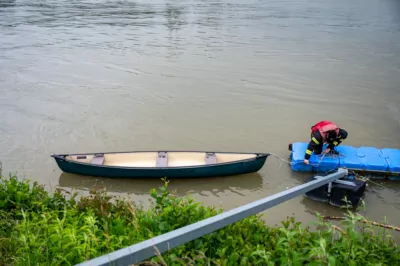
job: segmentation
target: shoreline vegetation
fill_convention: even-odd
[[[91,191],[87,197],[58,187],[54,193],[46,191],[43,185],[11,175],[7,178],[0,174],[0,265],[73,265],[111,252],[213,216],[223,211],[202,204],[189,197],[175,197],[168,189],[168,181],[164,180],[164,185],[151,191],[152,205],[146,210],[123,198],[111,196],[104,190]],[[400,265],[400,248],[390,234],[392,230],[387,228],[377,228],[363,217],[348,211],[345,217],[340,218],[339,224],[334,224],[319,216],[314,230],[295,221],[295,217],[288,217],[279,226],[271,227],[266,225],[259,215],[254,215],[173,249],[136,265],[329,265]]]

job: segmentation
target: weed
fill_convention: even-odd
[[[73,265],[148,239],[216,215],[223,211],[200,204],[190,197],[176,197],[168,192],[168,181],[164,180],[164,185],[157,190],[152,188],[150,194],[154,202],[147,211],[126,200],[110,196],[103,190],[91,191],[90,195],[76,199],[77,194],[71,194],[67,191],[59,189],[52,195],[36,182],[32,183],[28,180],[20,180],[15,176],[0,179],[0,260],[5,265]],[[158,255],[137,265],[321,265],[398,265],[400,261],[400,250],[385,227],[379,234],[374,232],[372,224],[364,223],[358,224],[366,219],[349,211],[338,227],[319,217],[317,229],[313,231],[308,227],[303,228],[302,224],[295,221],[294,217],[287,217],[279,227],[267,227],[258,215],[254,215]]]

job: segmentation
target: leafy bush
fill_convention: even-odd
[[[27,180],[19,180],[14,175],[7,179],[1,177],[0,190],[0,260],[5,265],[72,265],[113,251],[210,217],[222,212],[212,207],[205,206],[188,197],[176,197],[170,194],[167,181],[157,190],[153,189],[150,193],[154,201],[150,208],[146,210],[126,200],[109,196],[104,190],[92,191],[89,196],[83,196],[77,201],[76,195],[59,189],[52,195],[36,182],[32,184]],[[363,218],[349,213],[340,228],[320,219],[317,230],[312,231],[309,227],[304,228],[292,216],[283,221],[281,227],[269,227],[264,224],[259,215],[252,216],[195,240],[175,248],[151,259],[148,263],[172,265],[305,265],[400,265],[400,250],[385,228],[380,234],[374,233],[372,225],[362,224],[361,231],[357,222]]]

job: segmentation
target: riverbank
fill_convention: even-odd
[[[104,190],[92,191],[89,196],[79,195],[68,190],[57,188],[54,193],[48,193],[41,184],[13,176],[7,178],[1,176],[0,191],[0,260],[6,265],[72,265],[116,250],[215,215],[223,211],[209,206],[205,206],[189,197],[175,197],[168,189],[168,181],[161,187],[150,191],[153,200],[150,209],[145,209],[125,199],[111,196]],[[315,265],[395,265],[400,263],[400,248],[390,236],[390,230],[382,228],[377,234],[371,224],[357,223],[364,218],[350,214],[338,225],[320,220],[315,231],[289,217],[278,227],[267,227],[259,216],[252,216],[208,235],[175,248],[159,257],[152,258],[153,262],[168,265],[212,264],[217,265],[300,265],[311,263]]]

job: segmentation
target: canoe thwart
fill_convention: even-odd
[[[158,152],[158,156],[156,162],[156,167],[167,167],[168,165],[167,153],[165,152]]]
[[[102,165],[104,162],[104,154],[95,154],[92,161],[92,164],[98,165]]]
[[[216,154],[212,152],[207,152],[206,155],[206,159],[205,157],[206,164],[215,164],[217,163]]]

